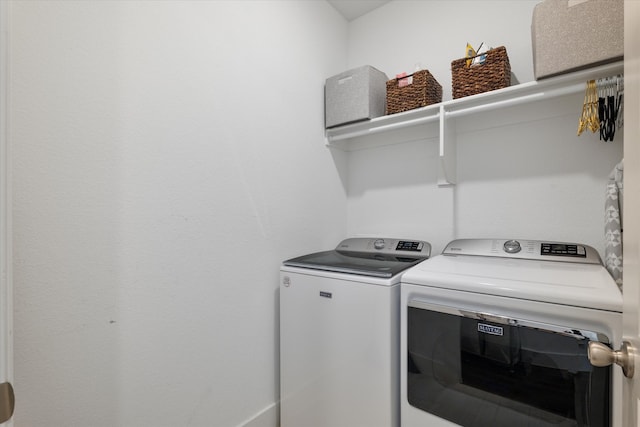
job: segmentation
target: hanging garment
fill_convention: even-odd
[[[622,244],[623,220],[622,216],[623,208],[623,161],[621,161],[610,174],[606,190],[605,211],[605,266],[621,290],[623,285],[623,249]]]

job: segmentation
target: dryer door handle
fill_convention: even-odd
[[[408,307],[444,313],[484,321],[515,327],[526,327],[553,332],[562,335],[572,337],[578,340],[588,340],[609,343],[609,339],[605,334],[580,328],[564,326],[506,316],[502,314],[485,312],[472,309],[468,306],[453,307],[453,306],[436,303],[417,298],[408,301]]]
[[[615,351],[604,344],[590,340],[588,350],[588,356],[589,360],[593,366],[601,367],[605,367],[614,363],[622,367],[623,373],[627,378],[633,378],[634,374],[634,358],[636,351],[634,347],[627,341],[623,341],[620,350]]]

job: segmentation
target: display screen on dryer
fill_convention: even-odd
[[[567,256],[572,257],[577,257],[586,258],[586,249],[582,246],[574,244],[547,243],[546,243],[541,243],[541,255]]]

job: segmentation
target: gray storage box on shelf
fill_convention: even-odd
[[[535,78],[539,79],[616,61],[623,59],[624,49],[624,0],[545,0],[534,7],[531,30],[532,34],[533,61]]]
[[[354,122],[375,118],[385,114],[386,96],[386,83],[388,79],[385,73],[367,65],[341,73],[326,80],[325,89],[325,127],[329,128]]]

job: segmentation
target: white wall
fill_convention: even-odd
[[[622,132],[618,132],[614,143],[601,142],[591,133],[577,137],[576,132],[583,101],[583,93],[549,101],[456,119],[458,184],[451,188],[437,188],[436,183],[438,152],[437,129],[431,125],[420,129],[425,133],[381,134],[372,139],[374,148],[352,151],[348,156],[348,233],[355,235],[378,234],[426,239],[433,244],[435,253],[439,253],[449,241],[455,238],[476,237],[551,239],[582,242],[593,246],[603,254],[604,248],[603,222],[605,185],[609,173],[622,157]],[[349,66],[354,67],[368,63],[386,73],[390,78],[403,71],[412,72],[416,63],[429,70],[443,87],[443,100],[451,100],[451,61],[463,57],[467,41],[477,47],[482,41],[494,47],[504,45],[507,49],[512,71],[519,82],[534,80],[530,29],[533,7],[539,1],[417,1],[395,0],[352,22],[349,28]],[[395,146],[389,142],[408,141]],[[358,141],[361,148],[366,141]]]
[[[278,267],[285,258],[333,246],[346,235],[346,194],[340,176],[345,157],[323,147],[323,79],[345,69],[347,23],[326,1],[42,1],[11,2],[11,136],[14,168],[15,342],[16,426],[142,427],[149,426],[273,426],[276,422],[278,391]]]

